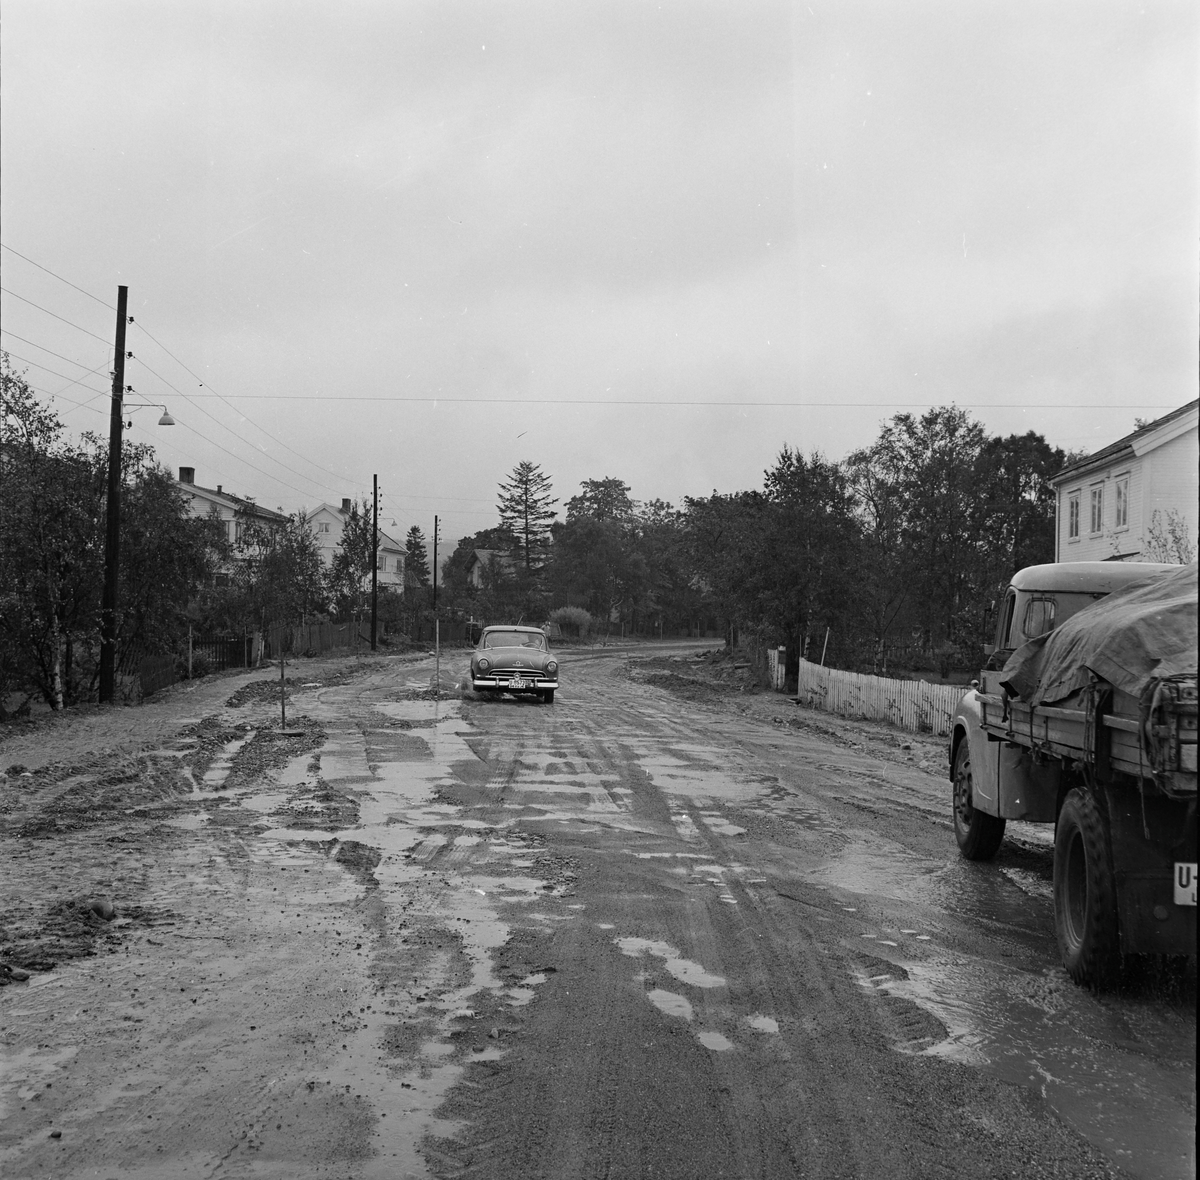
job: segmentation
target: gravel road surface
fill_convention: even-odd
[[[0,1173],[10,1178],[574,1178],[1128,1177],[1163,1180],[1194,1176],[1195,977],[1145,980],[1109,997],[1076,989],[1058,967],[1050,918],[1051,832],[1016,823],[995,863],[965,863],[953,847],[943,741],[798,710],[786,698],[747,691],[680,646],[566,653],[555,704],[459,692],[465,653],[446,655],[440,696],[431,691],[432,658],[302,660],[287,667],[289,734],[280,734],[277,668],[185,685],[138,709],[99,710],[0,738],[4,873],[0,935],[2,1042]]]

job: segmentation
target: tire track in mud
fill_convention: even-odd
[[[856,941],[858,925],[828,886],[794,877],[806,849],[817,864],[847,844],[839,832],[850,805],[804,789],[805,770],[784,787],[746,736],[714,721],[708,708],[675,705],[667,717],[647,690],[635,687],[636,707],[626,708],[619,674],[595,662],[567,690],[591,695],[586,713],[561,693],[556,715],[468,709],[466,716],[486,733],[507,721],[524,765],[545,753],[547,778],[591,754],[590,771],[629,790],[626,815],[655,816],[652,829],[607,825],[580,801],[571,813],[519,820],[580,862],[578,917],[551,929],[548,946],[561,968],[526,1012],[527,1024],[502,1061],[485,1067],[503,1086],[475,1084],[472,1069],[442,1111],[467,1123],[457,1136],[431,1144],[436,1175],[563,1177],[658,1175],[671,1177],[958,1176],[969,1158],[974,1175],[1106,1176],[1115,1172],[1038,1101],[1015,1100],[1012,1088],[964,1066],[914,1055],[917,1044],[942,1039],[945,1029],[915,1002],[862,987],[860,976],[884,970]],[[731,821],[798,805],[820,820],[788,860]],[[664,947],[726,977],[721,988],[692,987],[652,957],[635,961],[613,950],[617,938]],[[996,1110],[987,1160],[977,1159],[975,1109]],[[775,879],[806,902],[801,920],[794,902],[775,895]],[[867,776],[847,768],[840,789]],[[483,740],[492,758],[507,748]],[[522,776],[510,788],[520,798]]]

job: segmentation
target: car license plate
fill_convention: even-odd
[[[509,687],[515,689],[523,689],[531,687],[532,682],[519,677],[513,677],[509,683]]]
[[[1176,862],[1175,866],[1174,889],[1174,900],[1177,905],[1197,906],[1197,863]]]

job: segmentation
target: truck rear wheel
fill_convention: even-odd
[[[1075,788],[1068,793],[1059,814],[1055,838],[1054,873],[1054,896],[1056,932],[1063,965],[1075,983],[1098,989],[1109,987],[1118,979],[1121,965],[1115,883],[1112,871],[1106,820],[1091,793]]]
[[[956,838],[961,854],[969,860],[988,860],[995,856],[1003,839],[1007,821],[978,810],[973,807],[971,762],[968,738],[964,736],[955,753],[953,784],[953,821]]]

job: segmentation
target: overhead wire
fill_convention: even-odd
[[[279,439],[241,412],[216,390],[209,386],[212,394],[224,402],[244,420],[268,437],[315,468],[342,481],[345,477],[314,462]],[[193,400],[193,396],[186,394],[171,382],[134,354],[131,359],[136,360],[156,378],[221,427],[241,439],[237,432]],[[109,308],[113,307],[102,299],[4,243],[0,243],[6,250],[79,292]],[[270,479],[276,479],[281,484],[303,495],[309,494],[289,483],[270,474],[204,435],[193,427],[183,423],[188,430],[216,446],[224,452],[254,470]],[[85,333],[106,344],[111,349],[111,342],[104,338],[75,323],[7,288],[0,287],[4,292],[57,319]],[[313,477],[296,470],[267,452],[259,452],[294,476],[311,484],[317,488],[336,493],[338,490]],[[154,343],[203,386],[206,384],[183,362],[142,324],[135,320],[131,321]],[[10,332],[13,337],[49,353],[72,364],[79,364],[69,358]],[[27,363],[70,381],[67,377],[26,358],[17,357]]]
[[[0,247],[6,250],[69,286],[113,311],[117,310],[115,306],[71,282],[60,275],[4,243],[0,241]]]
[[[194,396],[181,390],[143,361],[135,354],[133,358],[152,375],[181,397],[189,404],[225,430],[232,434],[247,445],[251,445],[238,432],[211,413],[201,404],[194,400]],[[337,494],[338,490],[323,482],[295,469],[268,452],[258,451],[261,455],[276,464],[288,473],[308,482],[317,488]]]
[[[135,321],[134,327],[139,329],[177,364],[203,387],[211,391],[211,395],[217,397],[270,439],[313,467],[341,481],[347,481],[348,477],[342,473],[336,472],[319,464],[272,434],[259,424],[247,417],[222,394],[210,385],[203,381],[181,360],[163,344],[140,322]],[[318,485],[333,490],[327,485]]]
[[[0,333],[21,341],[69,363],[85,369],[82,363],[17,334],[0,327]],[[104,363],[87,371],[88,373],[95,372],[109,364],[109,360],[107,358]]]
[[[0,291],[11,296],[60,321],[102,342],[111,347],[111,341],[92,332],[88,329],[83,327],[15,292],[10,289],[0,285]]]
[[[68,376],[51,369],[37,362],[7,350],[9,356],[56,376],[68,381],[69,385],[63,388],[69,388],[71,384],[82,383],[82,378],[77,378],[73,379]],[[95,390],[93,386],[83,385],[84,389],[95,392],[97,396],[104,396],[111,391],[105,390]],[[86,376],[90,375],[98,370],[94,368],[84,375]],[[107,365],[108,361],[103,364]]]

